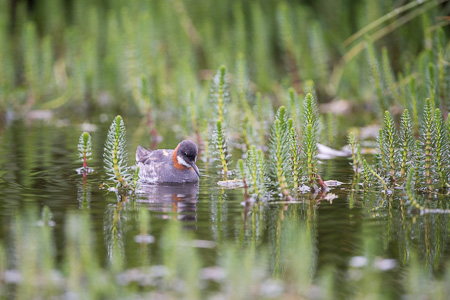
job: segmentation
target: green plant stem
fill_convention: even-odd
[[[363,164],[365,168],[366,169],[381,182],[385,191],[389,190],[388,189],[388,187],[386,183],[380,175],[372,169],[365,159],[363,159]]]

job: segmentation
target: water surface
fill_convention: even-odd
[[[214,265],[220,255],[218,246],[229,243],[244,246],[250,244],[268,248],[271,268],[277,273],[277,260],[280,250],[280,227],[283,223],[297,221],[311,233],[314,249],[312,258],[316,275],[328,268],[335,270],[336,285],[343,295],[352,288],[347,272],[360,256],[376,256],[385,275],[383,279],[394,295],[400,294],[395,285],[395,278],[401,274],[403,265],[413,253],[417,253],[421,264],[438,274],[449,261],[449,216],[444,214],[429,214],[421,215],[406,205],[406,197],[400,189],[388,197],[379,191],[364,192],[359,185],[352,184],[353,174],[348,159],[342,158],[323,162],[319,168],[324,180],[339,180],[345,184],[330,190],[335,197],[328,197],[324,194],[297,196],[294,202],[285,202],[275,196],[270,202],[249,203],[245,198],[243,189],[222,189],[216,183],[220,178],[219,171],[210,164],[207,169],[203,161],[198,163],[202,175],[200,185],[142,187],[136,200],[118,204],[116,194],[100,188],[105,179],[102,164],[102,152],[107,126],[100,125],[92,134],[93,140],[93,159],[89,164],[95,171],[85,179],[74,170],[82,165],[77,159],[77,140],[82,131],[80,126],[14,122],[2,132],[0,139],[0,185],[2,192],[0,196],[0,238],[8,245],[12,219],[17,212],[24,212],[27,208],[48,206],[53,214],[55,240],[59,257],[63,256],[64,242],[64,225],[68,213],[72,211],[83,211],[89,214],[96,241],[95,249],[106,265],[113,255],[121,255],[125,260],[127,268],[139,267],[142,262],[139,253],[139,245],[135,239],[139,232],[137,208],[146,207],[151,213],[150,233],[156,241],[150,245],[150,261],[155,264],[161,263],[159,243],[163,231],[169,220],[177,220],[182,223],[183,232],[192,235],[200,252],[203,266]],[[132,134],[129,138],[130,161],[133,161],[135,146],[145,143],[145,137]],[[176,146],[176,138],[172,137],[163,143],[162,147]],[[431,201],[449,201],[442,197]],[[115,251],[112,242],[119,245]]]

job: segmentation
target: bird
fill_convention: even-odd
[[[198,148],[196,144],[189,140],[182,140],[174,150],[168,149],[148,150],[138,145],[136,152],[136,164],[139,169],[139,182],[152,184],[165,183],[175,183],[179,184],[186,183],[199,183],[200,172],[195,164],[198,152]]]

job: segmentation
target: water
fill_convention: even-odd
[[[444,214],[430,214],[420,215],[406,204],[405,197],[400,190],[388,197],[377,191],[365,192],[356,185],[351,185],[353,175],[347,159],[326,160],[319,168],[324,180],[338,180],[346,183],[330,190],[337,197],[328,201],[324,195],[303,195],[296,201],[288,203],[281,201],[251,204],[245,202],[243,189],[222,189],[216,183],[220,177],[210,165],[207,172],[204,163],[198,162],[202,175],[199,186],[161,186],[143,187],[136,201],[117,204],[117,195],[99,187],[105,181],[101,158],[103,145],[106,134],[106,126],[100,125],[93,135],[94,159],[89,164],[95,171],[85,179],[74,171],[82,165],[77,159],[77,143],[81,130],[79,126],[49,123],[35,123],[28,125],[18,121],[5,129],[0,138],[0,187],[2,191],[0,202],[0,237],[4,244],[10,243],[11,220],[17,212],[23,212],[30,207],[49,207],[53,215],[57,257],[64,256],[64,223],[70,211],[83,211],[88,213],[92,223],[92,231],[96,238],[95,250],[105,266],[115,254],[123,257],[127,268],[139,267],[142,262],[139,245],[134,241],[139,234],[138,214],[136,207],[146,206],[151,213],[150,232],[156,242],[150,244],[150,261],[154,264],[161,264],[161,253],[158,244],[169,219],[178,219],[182,224],[183,232],[192,236],[201,256],[203,266],[214,266],[220,254],[217,250],[220,245],[229,244],[244,245],[254,243],[260,248],[266,246],[271,258],[269,265],[277,273],[276,259],[280,253],[279,234],[280,224],[297,220],[311,233],[314,247],[313,262],[317,275],[329,268],[334,269],[338,290],[343,294],[352,288],[348,270],[361,262],[360,257],[377,256],[377,268],[385,272],[383,279],[396,296],[401,293],[393,283],[412,253],[417,253],[421,265],[432,270],[438,276],[449,261],[449,216]],[[144,137],[131,134],[129,138],[130,159],[137,145],[143,143]],[[176,137],[164,141],[166,145],[176,145]],[[445,196],[430,201],[449,200]],[[112,243],[119,243],[117,248],[112,247]]]

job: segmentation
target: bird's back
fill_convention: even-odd
[[[165,149],[155,150],[147,150],[140,146],[137,147],[136,156],[137,167],[139,167],[139,181],[146,183],[198,183],[198,177],[192,168],[180,170],[174,167],[174,164],[172,159],[174,150]]]

